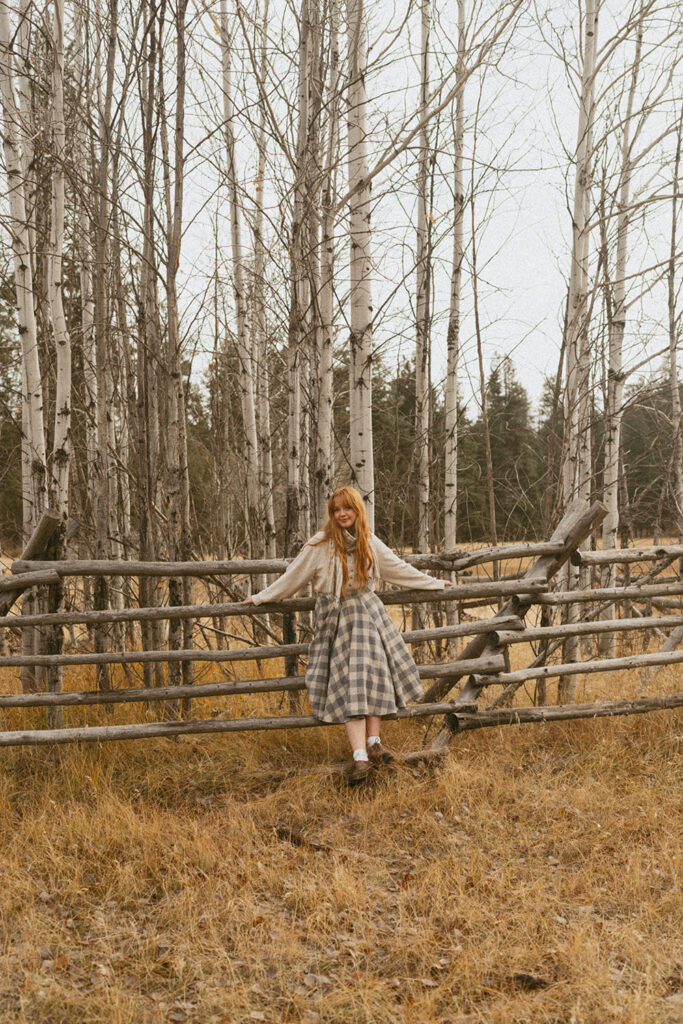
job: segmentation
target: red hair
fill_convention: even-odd
[[[361,494],[352,486],[343,486],[333,491],[328,501],[328,518],[323,530],[323,540],[332,540],[337,555],[342,567],[342,595],[348,582],[348,574],[347,553],[343,530],[334,517],[335,505],[336,501],[342,501],[356,513],[355,527],[356,545],[356,578],[361,589],[368,585],[369,570],[373,563],[370,545],[370,529],[365,506]]]

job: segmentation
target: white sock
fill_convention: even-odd
[[[353,761],[367,761],[368,757],[367,752],[365,748],[360,748],[353,751]]]
[[[380,743],[381,741],[379,736],[367,736],[367,746],[370,747]]]

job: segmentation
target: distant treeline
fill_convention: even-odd
[[[509,356],[499,358],[488,376],[486,391],[499,539],[545,539],[557,518],[563,418],[553,381],[548,380],[535,410]],[[192,541],[196,554],[245,553],[247,546],[244,500],[244,441],[236,359],[218,387],[215,373],[207,371],[200,386],[186,382]],[[625,402],[622,443],[622,543],[637,535],[675,533],[675,510],[671,470],[672,446],[665,443],[672,429],[669,388],[655,377],[631,386]],[[396,369],[381,366],[374,381],[373,408],[378,532],[396,547],[414,546],[418,500],[414,450],[415,368],[406,361]],[[17,345],[10,310],[6,304],[0,310],[0,539],[4,547],[18,548],[21,538],[20,418]],[[458,542],[490,541],[482,417],[463,407],[459,409]],[[282,551],[286,508],[286,386],[275,360],[271,373],[273,466],[278,549]],[[74,469],[71,486],[71,506],[79,554],[90,553],[95,530],[84,470],[84,407],[74,406]],[[443,509],[445,422],[442,398],[438,392],[433,397],[433,420],[430,431],[431,531],[436,547],[443,545]],[[335,446],[336,480],[349,480],[347,367],[341,362],[335,371]],[[225,436],[231,438],[232,481],[227,498],[227,517],[217,515],[217,465]],[[596,403],[592,428],[595,497],[602,496],[602,415]],[[138,530],[134,501],[124,549],[129,557],[136,555]],[[227,522],[228,537],[217,536],[218,522]],[[158,513],[163,516],[164,494],[160,487]]]

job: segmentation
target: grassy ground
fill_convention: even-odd
[[[458,738],[444,768],[381,772],[363,791],[348,791],[338,776],[299,773],[275,783],[267,772],[335,762],[346,755],[338,729],[57,749],[3,749],[0,771],[0,1021],[36,1024],[287,1021],[327,1024],[542,1024],[675,1023],[683,1020],[681,761],[683,715],[677,712],[622,719],[485,730]],[[390,722],[385,738],[397,748],[414,749],[423,741],[421,725]],[[656,693],[681,688],[675,666],[658,674]],[[624,680],[601,676],[598,697],[625,694]]]

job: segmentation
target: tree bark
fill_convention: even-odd
[[[254,386],[254,354],[251,349],[249,333],[247,327],[247,304],[242,246],[241,205],[239,198],[233,121],[235,117],[232,89],[230,48],[231,44],[226,0],[221,0],[220,23],[224,125],[227,160],[227,175],[228,201],[231,229],[232,277],[236,319],[236,343],[239,366],[240,391],[244,436],[244,459],[246,479],[246,531],[249,555],[261,547],[259,511],[259,457]]]
[[[348,163],[350,270],[350,456],[352,479],[366,503],[370,528],[374,529],[375,506],[372,413],[372,374],[373,368],[372,321],[373,317],[371,279],[372,267],[370,218],[371,214],[371,187],[368,180],[367,133],[367,98],[365,80],[367,69],[367,31],[364,0],[347,0],[349,77],[348,96]]]
[[[611,316],[608,320],[609,362],[605,416],[603,488],[604,501],[608,511],[603,523],[602,536],[602,550],[616,548],[619,525],[618,478],[624,381],[622,355],[626,316],[626,271],[632,167],[631,158],[631,127],[635,94],[640,70],[643,32],[642,6],[637,26],[634,56],[621,144],[621,159],[617,227],[617,240],[613,300],[609,305]],[[599,646],[600,654],[613,657],[616,651],[616,635],[604,634]],[[616,585],[616,564],[609,566],[601,582],[608,587]],[[605,245],[603,267],[606,278],[606,290],[609,290],[608,253]],[[604,618],[614,618],[614,608],[605,610]],[[606,234],[607,226],[602,219],[602,229]]]
[[[565,453],[563,471],[563,495],[565,508],[574,499],[590,500],[592,466],[590,458],[590,407],[588,335],[589,311],[587,298],[589,245],[589,209],[592,172],[592,128],[594,116],[594,98],[599,0],[585,0],[583,54],[575,164],[576,168],[572,224],[572,250],[565,331],[566,375],[565,400]],[[569,677],[558,684],[558,702],[573,703],[576,697],[576,678]],[[578,641],[574,638],[565,646],[565,658],[572,663],[578,659]],[[579,574],[569,565],[567,571],[568,589],[575,585]],[[574,621],[579,613],[569,605],[567,612],[567,622]]]

